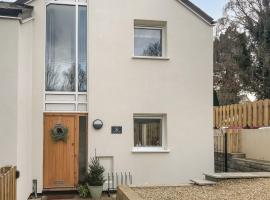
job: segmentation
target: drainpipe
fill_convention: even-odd
[[[36,200],[38,198],[37,191],[37,179],[34,179],[32,182],[33,187],[32,185],[34,197]]]

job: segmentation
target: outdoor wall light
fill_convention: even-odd
[[[93,128],[97,130],[101,129],[103,126],[103,122],[99,119],[97,119],[93,121]]]

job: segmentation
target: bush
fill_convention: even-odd
[[[92,158],[90,163],[89,165],[89,169],[87,181],[90,186],[103,186],[103,185],[105,181],[104,176],[103,174],[105,170],[103,166],[101,166],[97,157],[93,157],[95,158]]]
[[[78,192],[80,197],[82,198],[86,198],[91,195],[90,194],[88,187],[87,186],[87,185],[80,185],[78,188]]]

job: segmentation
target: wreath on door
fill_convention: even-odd
[[[68,128],[61,124],[56,124],[54,128],[51,131],[51,137],[54,142],[62,141],[67,142],[68,132]]]

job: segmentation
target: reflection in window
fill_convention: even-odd
[[[79,6],[79,10],[78,34],[78,91],[81,92],[86,92],[87,90],[87,7],[85,6]]]
[[[87,151],[87,116],[80,116],[79,119],[79,182],[82,183],[83,183],[87,180],[85,180],[87,173],[87,156],[88,158]]]
[[[75,59],[76,53],[75,30],[75,6],[63,5],[47,5],[46,30],[46,91],[75,91]]]
[[[134,121],[134,137],[135,147],[161,147],[162,145],[162,119],[139,118],[135,118]]]
[[[141,28],[137,28],[139,27],[135,28],[134,48],[134,52],[135,56],[152,56],[161,57],[162,55],[162,29],[157,29]]]

